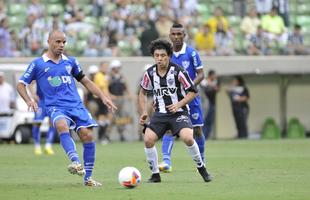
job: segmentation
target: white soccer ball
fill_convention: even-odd
[[[118,177],[120,185],[127,188],[133,188],[137,186],[141,183],[141,174],[138,169],[137,169],[134,167],[125,167],[119,172],[119,176]]]

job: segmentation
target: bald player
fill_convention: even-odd
[[[48,49],[46,53],[31,62],[27,69],[21,77],[17,86],[17,90],[28,106],[29,110],[37,111],[38,106],[34,100],[27,94],[26,86],[36,79],[38,88],[42,93],[47,112],[60,138],[60,143],[71,162],[68,166],[68,172],[84,177],[84,186],[97,187],[102,185],[100,182],[96,181],[91,177],[93,171],[95,159],[95,143],[93,139],[92,128],[98,125],[92,118],[89,112],[84,106],[78,93],[74,78],[95,95],[99,97],[112,113],[116,108],[110,99],[102,93],[94,83],[84,75],[82,68],[75,58],[64,55],[64,50],[66,43],[66,35],[57,29],[49,33],[48,41]],[[84,163],[82,164],[76,149],[76,146],[70,134],[69,129],[74,129],[79,136],[83,144],[83,157]]]

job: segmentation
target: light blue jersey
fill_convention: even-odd
[[[171,62],[175,63],[187,70],[188,73],[191,79],[193,80],[196,78],[197,74],[196,70],[201,69],[203,68],[199,55],[196,51],[196,50],[188,46],[184,43],[183,44],[182,49],[178,52],[173,52],[173,54],[171,58]],[[194,127],[199,126],[203,126],[203,115],[201,107],[201,101],[199,96],[197,96],[189,103],[190,111],[190,115],[191,121]]]
[[[62,55],[62,58],[57,65],[44,54],[43,56],[36,59],[29,65],[27,69],[23,75],[19,81],[27,85],[31,83],[33,79],[36,80],[38,90],[42,95],[45,104],[46,108],[56,106],[62,108],[71,108],[78,107],[82,106],[82,102],[78,93],[73,77],[80,73],[82,70],[79,64],[75,58],[69,57]]]

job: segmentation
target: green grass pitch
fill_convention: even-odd
[[[193,163],[183,144],[177,141],[173,150],[173,174],[162,174],[162,184],[149,184],[145,181],[151,176],[144,156],[143,143],[113,143],[105,146],[97,145],[97,152],[95,169],[93,177],[103,182],[104,186],[100,188],[88,188],[83,186],[81,177],[72,175],[67,172],[66,167],[69,162],[59,145],[55,145],[56,156],[49,156],[44,155],[37,157],[33,155],[33,145],[0,145],[0,199],[5,200],[16,199],[31,200],[36,199],[45,200],[64,199],[68,200],[91,199],[150,200],[154,199],[167,200],[195,199],[226,200],[259,200],[264,199],[268,200],[277,199],[282,200],[291,199],[297,200],[310,199],[310,140],[272,140],[250,141],[208,141],[207,148],[208,168],[215,178],[212,183],[204,183],[196,171]],[[141,171],[143,181],[141,185],[134,189],[126,189],[119,186],[117,178],[121,168],[126,166],[135,166]],[[82,147],[79,143],[78,148],[80,155]],[[160,151],[160,144],[156,148]]]

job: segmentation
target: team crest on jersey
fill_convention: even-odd
[[[70,65],[68,65],[64,67],[67,69],[65,70],[69,73],[67,74],[71,74],[72,68]]]
[[[167,81],[169,85],[173,85],[174,81],[172,78],[168,79]]]
[[[168,76],[167,81],[169,86],[173,85],[174,83],[174,76]]]
[[[198,113],[194,113],[191,115],[193,119],[197,120],[199,118],[199,114]]]
[[[187,69],[189,67],[190,63],[189,61],[182,61],[182,64],[183,68]]]

